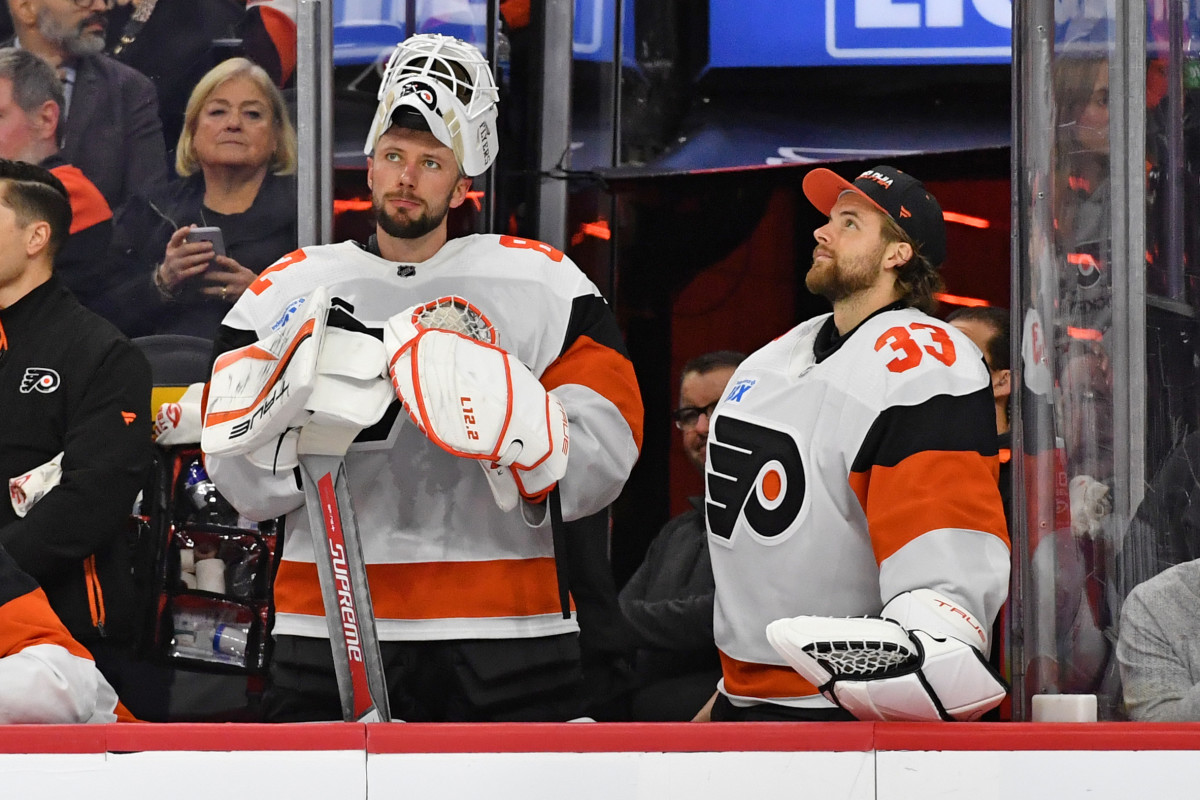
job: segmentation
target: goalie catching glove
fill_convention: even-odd
[[[765,628],[768,642],[800,675],[817,686],[823,695],[862,721],[971,721],[1000,703],[1008,688],[985,659],[989,636],[983,626],[957,603],[930,589],[919,589],[899,595],[885,606],[880,617],[841,618],[806,616],[776,620]]]
[[[504,490],[503,482],[510,476],[521,496],[532,502],[541,502],[565,472],[568,452],[568,417],[560,400],[546,391],[529,369],[503,349],[456,331],[423,326],[421,318],[428,306],[415,306],[390,318],[385,328],[384,343],[389,355],[389,370],[395,392],[418,427],[435,444],[452,455],[480,460],[488,470],[489,482],[500,507],[510,511],[517,498]]]
[[[216,455],[248,454],[253,463],[276,470],[296,465],[297,453],[343,455],[359,431],[381,419],[393,397],[385,372],[386,359],[383,345],[345,310],[332,304],[327,290],[321,286],[291,308],[292,316],[275,333],[250,345],[223,353],[214,363],[201,442],[204,453]]]

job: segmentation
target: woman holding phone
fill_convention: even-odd
[[[281,95],[264,70],[245,58],[232,58],[217,65],[200,80],[190,96],[175,156],[178,178],[159,192],[134,197],[117,213],[110,253],[114,276],[119,276],[114,299],[122,304],[121,327],[130,336],[171,333],[213,338],[226,312],[263,269],[297,247],[296,210],[296,136]]]

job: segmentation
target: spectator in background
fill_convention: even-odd
[[[92,657],[85,648],[73,639],[51,607],[44,592],[33,579],[19,569],[10,556],[0,547],[0,724],[42,723],[49,724],[106,723],[117,721],[119,715],[128,722],[133,720],[118,700],[114,689],[97,669]]]
[[[1126,709],[1133,721],[1200,721],[1200,621],[1195,613],[1200,601],[1200,560],[1192,560],[1174,566],[1133,588],[1121,609],[1118,644],[1116,648]]]
[[[150,399],[151,377],[146,357],[111,325],[77,303],[53,273],[53,256],[68,236],[71,214],[67,193],[61,182],[43,167],[0,159],[0,252],[5,256],[0,274],[0,400],[5,423],[0,429],[0,479],[9,482],[10,502],[0,504],[0,542],[21,569],[38,582],[72,636],[91,651],[99,668],[138,718],[153,717],[151,687],[136,675],[141,667],[131,653],[141,615],[132,578],[127,519],[152,464]]]
[[[109,3],[104,0],[8,0],[16,39],[7,43],[35,53],[56,69],[65,87],[60,139],[63,159],[79,168],[98,187],[114,210],[136,191],[147,191],[167,181],[166,152],[154,86],[143,74],[103,54]]]
[[[688,721],[705,702],[722,674],[713,635],[714,580],[708,551],[702,498],[688,498],[692,508],[670,520],[651,543],[644,560],[619,594],[621,609],[637,635],[636,686],[631,701],[631,718],[640,721]],[[680,431],[688,459],[703,474],[710,417],[737,365],[746,357],[734,351],[718,351],[699,356],[686,363],[682,371],[679,408],[672,415]]]
[[[993,307],[964,307],[956,310],[947,316],[946,320],[967,335],[981,351],[989,371],[996,408],[996,423],[1000,461],[1000,474],[999,483],[1006,515],[1011,524],[1011,494],[1012,490],[1011,469],[1011,429],[1009,411],[1011,394],[1010,341],[1010,313],[1008,309]]]
[[[110,257],[113,273],[123,276],[120,296],[128,299],[120,327],[130,336],[169,333],[214,338],[223,316],[263,269],[296,248],[296,135],[285,110],[282,95],[262,68],[241,57],[224,61],[204,76],[191,94],[176,154],[176,170],[181,177],[157,192],[136,196],[117,214]],[[215,255],[212,243],[184,241],[195,226],[221,228],[226,255]]]
[[[243,53],[238,30],[245,13],[244,3],[239,0],[159,0],[155,2],[119,0],[117,6],[109,12],[110,22],[107,34],[107,48],[112,57],[137,70],[151,80],[156,88],[159,115],[162,122],[164,139],[169,147],[176,142],[182,130],[186,105],[191,91],[203,75],[220,62]]]
[[[29,52],[15,48],[0,48],[0,158],[37,164],[51,171],[64,184],[70,196],[72,216],[69,238],[55,257],[55,271],[61,281],[83,305],[109,319],[113,318],[110,300],[106,292],[108,281],[104,259],[96,256],[107,251],[112,235],[112,211],[100,191],[78,168],[66,162],[59,151],[57,135],[63,96],[61,84],[52,68],[43,60]]]
[[[187,100],[194,86],[209,69],[229,57],[244,56],[263,67],[280,88],[287,86],[293,77],[296,59],[296,0],[117,0],[117,6],[109,13],[108,50],[117,59],[141,72],[152,80],[156,87],[165,140],[169,145],[177,140],[182,129]]]

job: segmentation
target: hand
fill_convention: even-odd
[[[201,293],[208,297],[222,300],[231,304],[236,302],[257,277],[256,273],[244,267],[232,257],[215,255],[208,269],[204,272]]]
[[[711,712],[718,694],[719,693],[715,691],[702,708],[696,714],[691,721],[694,722],[711,722]]]
[[[177,229],[170,238],[166,246],[164,259],[155,272],[155,282],[165,294],[173,296],[178,294],[187,281],[204,273],[215,256],[212,242],[204,241],[189,243],[184,240],[194,226],[189,225]]]

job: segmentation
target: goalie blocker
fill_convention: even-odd
[[[385,354],[382,344],[330,298],[327,290],[319,287],[289,308],[290,317],[271,335],[252,344],[225,353],[216,360],[210,384],[201,442],[204,453],[216,455],[248,454],[253,462],[275,470],[293,468],[299,452],[342,456],[359,431],[381,419],[393,397],[385,373]]]
[[[898,595],[884,607],[880,617],[841,618],[806,616],[776,620],[765,628],[768,642],[802,677],[816,685],[825,697],[863,721],[972,721],[999,704],[1007,693],[1007,686],[987,662],[988,636],[985,626],[957,603],[933,590],[920,589]]]

